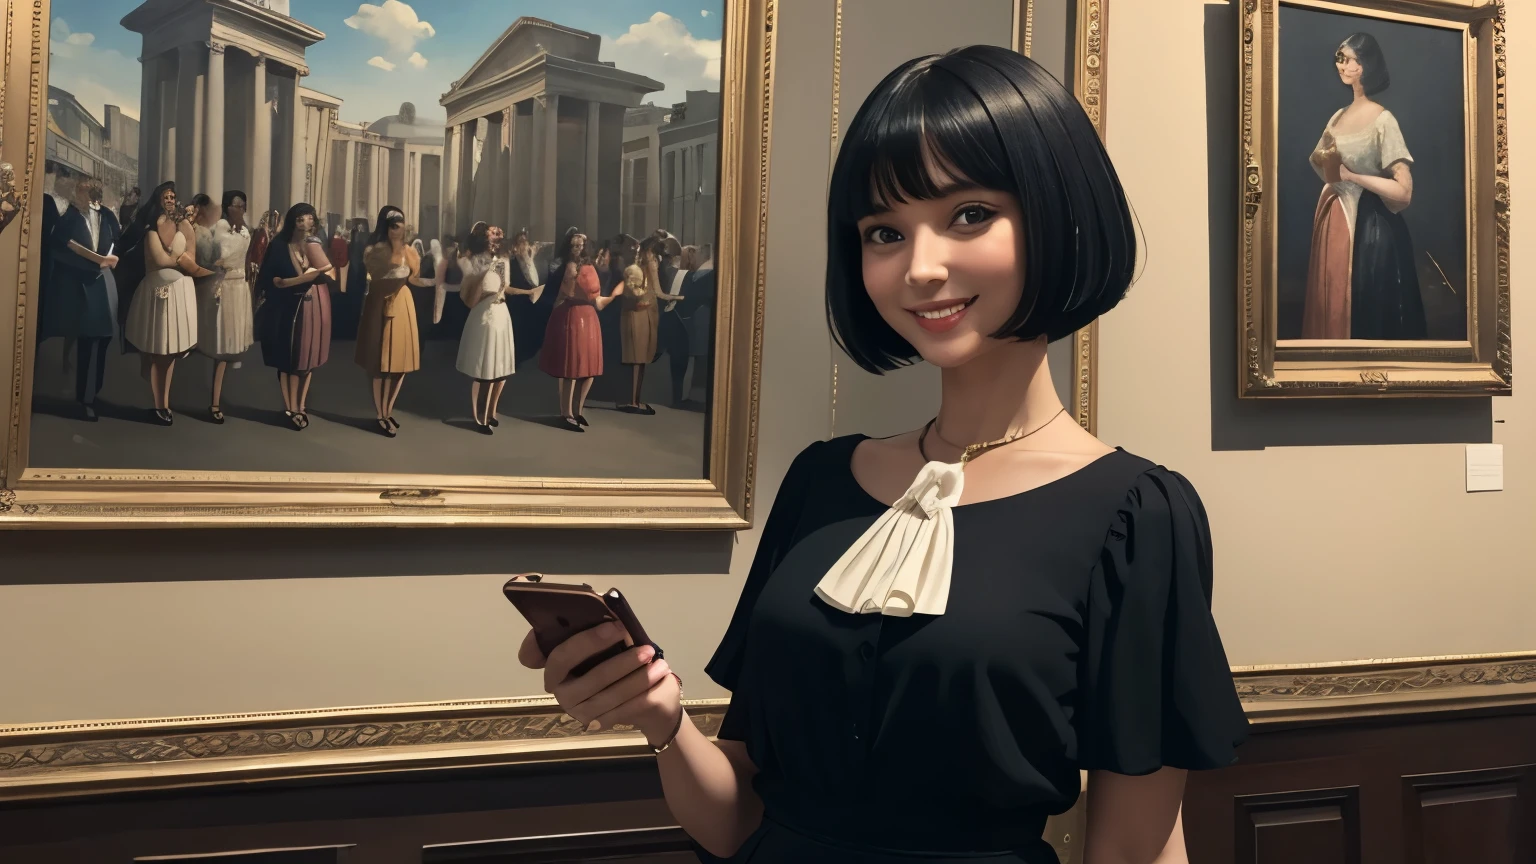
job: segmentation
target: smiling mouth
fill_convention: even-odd
[[[957,315],[975,302],[978,298],[974,296],[966,300],[954,303],[946,307],[920,310],[908,310],[919,318],[932,321],[937,321]]]

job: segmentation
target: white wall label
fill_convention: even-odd
[[[1466,450],[1466,492],[1503,491],[1503,444],[1468,444]]]

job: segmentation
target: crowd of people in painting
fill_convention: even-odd
[[[657,412],[641,398],[647,368],[667,356],[674,407],[690,406],[683,384],[692,362],[695,381],[709,380],[715,279],[709,246],[683,246],[663,228],[639,240],[625,233],[599,242],[572,226],[552,245],[478,221],[464,238],[445,237],[422,244],[398,207],[385,206],[370,227],[361,220],[327,238],[314,208],[307,202],[264,214],[251,226],[244,192],[227,189],[217,201],[202,192],[183,200],[172,182],[161,183],[141,203],[133,189],[117,213],[102,204],[102,185],[94,179],[57,170],[43,208],[46,249],[40,282],[38,342],[62,337],[65,365],[74,364],[80,416],[94,422],[111,341],[139,354],[151,401],[150,420],[169,427],[175,420],[169,401],[178,361],[195,351],[213,361],[208,419],[224,423],[221,401],[226,375],[258,347],[263,366],[275,371],[285,419],[298,431],[307,428],[313,374],[330,360],[332,337],[355,342],[354,360],[370,377],[377,433],[393,438],[401,427],[394,408],[407,375],[421,369],[427,335],[458,339],[456,370],[469,378],[474,427],[487,436],[499,425],[498,404],[507,380],[528,360],[556,381],[560,428],[583,433],[588,395],[614,357],[627,369],[628,400],[614,399],[617,410],[647,416]]]

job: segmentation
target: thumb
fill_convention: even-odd
[[[519,662],[527,668],[532,669],[543,669],[547,659],[543,653],[538,647],[534,632],[530,628],[519,649],[518,656]]]

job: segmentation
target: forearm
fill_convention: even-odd
[[[725,753],[685,718],[674,743],[656,758],[667,806],[682,828],[711,854],[721,857],[733,855],[760,824],[763,807],[748,778],[739,773]]]
[[[1397,179],[1366,175],[1354,174],[1347,178],[1363,188],[1375,194],[1387,203],[1400,205],[1405,208],[1411,201],[1411,192]]]

